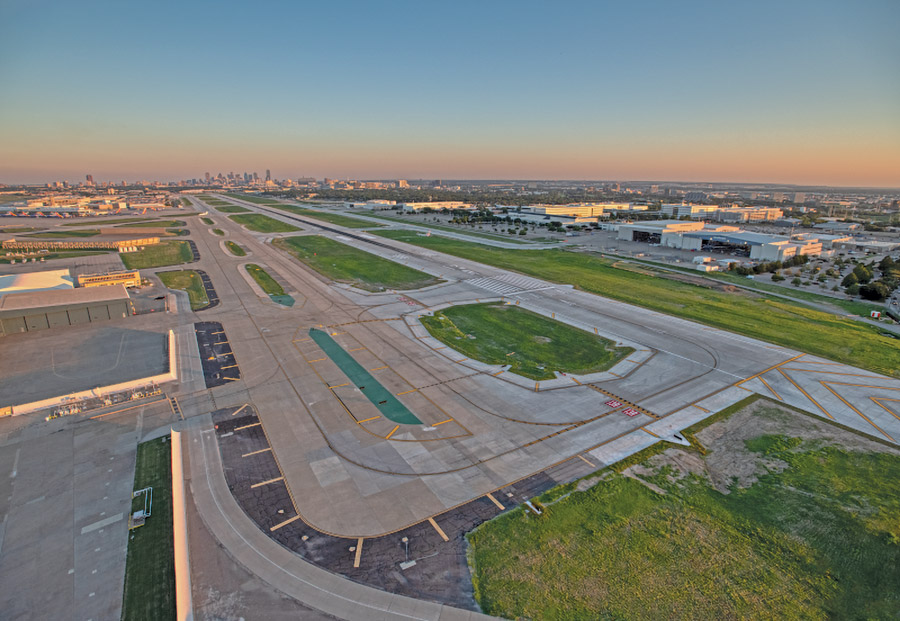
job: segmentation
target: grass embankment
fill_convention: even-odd
[[[149,486],[153,488],[152,514],[143,526],[131,531],[128,544],[122,613],[122,620],[170,620],[175,618],[175,578],[171,488],[171,466],[170,437],[166,437],[139,444],[137,451],[134,490],[142,489]],[[134,509],[143,508],[143,503],[135,499]]]
[[[436,284],[443,281],[428,274],[328,238],[318,236],[287,237],[273,242],[275,246],[290,253],[302,262],[331,280],[349,284],[362,289],[375,292],[387,289],[410,290]]]
[[[267,206],[292,213],[296,215],[312,218],[348,228],[377,228],[385,225],[365,221],[360,219],[338,214],[326,212],[280,203],[260,203]]]
[[[147,246],[142,250],[131,253],[121,253],[120,257],[127,269],[144,269],[169,266],[190,262],[193,258],[189,243],[182,241],[167,241],[154,245]]]
[[[543,495],[544,515],[536,516],[518,508],[485,524],[469,534],[476,597],[486,613],[510,618],[575,619],[753,618],[758,619],[892,619],[900,608],[900,456],[883,452],[843,449],[839,443],[826,446],[820,440],[750,432],[744,448],[756,457],[758,480],[745,488],[732,485],[729,494],[718,492],[701,474],[686,475],[642,456],[640,477],[663,492],[658,493],[639,481],[611,471],[592,488],[560,496],[558,489]],[[687,457],[707,460],[696,453]]]
[[[426,237],[403,231],[381,231],[374,234],[551,281],[571,284],[586,291],[716,327],[892,376],[900,378],[900,340],[884,336],[876,327],[809,308],[803,304],[742,291],[728,292],[632,272],[614,267],[611,260],[563,250],[526,250],[497,248],[475,243],[436,237]]]
[[[191,308],[193,311],[207,306],[209,302],[206,292],[199,274],[193,270],[178,270],[180,271],[157,272],[157,275],[168,289],[181,290],[188,292]]]
[[[247,252],[238,244],[232,241],[226,241],[225,244],[228,250],[235,256],[241,257],[246,256]]]
[[[118,225],[124,227],[147,228],[155,228],[178,227],[186,226],[186,222],[182,220],[153,220],[155,221],[144,222],[133,224]]]
[[[48,231],[28,234],[26,237],[43,239],[64,238],[92,237],[100,234],[99,229],[79,229],[81,230],[61,231]]]
[[[0,233],[10,234],[27,233],[32,232],[38,230],[37,228],[25,226],[19,227],[8,227],[0,228]]]
[[[246,264],[246,270],[267,295],[274,295],[279,296],[285,294],[283,287],[269,274],[262,268],[255,264]]]
[[[303,229],[280,221],[267,216],[253,213],[227,216],[232,220],[240,224],[253,231],[265,233],[284,232],[295,232]]]
[[[554,371],[579,374],[605,371],[634,350],[626,347],[619,348],[611,341],[516,306],[500,304],[469,304],[450,307],[428,317],[422,317],[421,321],[430,334],[445,344],[473,359],[490,364],[510,364],[512,372],[535,380],[554,379]]]

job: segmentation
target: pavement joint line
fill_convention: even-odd
[[[234,431],[237,431],[245,429],[254,427],[259,426],[263,423],[260,422],[255,422],[257,423],[253,423],[235,428]]]
[[[451,422],[455,419],[450,418],[452,419],[448,419],[437,423],[435,423],[431,426],[434,427],[450,422]]]
[[[833,416],[812,397],[801,387],[780,368],[775,369],[783,376],[801,392],[805,396],[832,420],[835,420]]]
[[[833,389],[828,386],[824,380],[820,380],[820,383],[833,394],[837,397],[846,405],[870,424],[874,427],[886,437],[893,442],[897,441],[877,425],[858,409],[851,404]]]
[[[255,455],[271,451],[272,450],[271,446],[266,448],[242,454],[243,459],[244,458]]]
[[[273,532],[299,519],[302,517],[298,514],[280,523],[275,525],[270,528],[270,532]]]
[[[450,540],[449,538],[436,522],[433,517],[429,517],[428,520],[429,522],[445,542]]]
[[[251,489],[256,488],[285,480],[283,476],[274,478],[251,485]]]
[[[492,501],[495,506],[502,511],[506,509],[505,508],[491,493],[487,493],[486,496],[488,499]]]
[[[357,541],[353,566],[355,568],[359,568],[360,564],[362,550],[363,544],[363,538],[359,537]]]
[[[387,440],[399,429],[400,425],[399,424],[395,426],[391,431],[385,438],[385,440]]]
[[[760,381],[765,385],[767,389],[773,393],[779,400],[783,401],[783,400],[780,396],[768,383],[762,376],[759,376]]]
[[[579,458],[589,466],[593,468],[597,466],[587,459],[581,454],[580,453],[576,455]]]
[[[360,424],[371,421],[372,421],[382,417],[380,416],[376,416],[357,421],[357,424]]]

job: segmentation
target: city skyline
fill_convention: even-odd
[[[891,31],[900,14],[897,3],[872,1],[851,6],[836,2],[756,3],[750,8],[711,4],[573,5],[554,10],[538,3],[456,4],[451,8],[395,3],[389,12],[360,2],[330,6],[260,3],[253,8],[263,18],[250,20],[239,4],[224,3],[184,7],[165,2],[149,8],[101,2],[72,6],[58,2],[5,4],[0,25],[0,75],[8,90],[0,111],[0,183],[40,183],[55,179],[82,180],[87,172],[98,180],[173,179],[234,170],[273,170],[273,177],[513,179],[607,179],[883,187],[900,187],[900,44]]]

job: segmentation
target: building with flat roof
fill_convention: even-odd
[[[11,293],[0,297],[0,336],[14,333],[27,332],[127,317],[133,313],[129,296],[124,286],[120,284],[107,287],[80,288]]]
[[[78,286],[83,288],[101,286],[118,285],[120,284],[126,287],[139,287],[141,283],[141,278],[138,270],[111,272],[100,274],[84,274],[78,276]]]
[[[3,241],[0,245],[5,250],[35,251],[40,250],[121,250],[125,248],[132,248],[153,245],[160,243],[160,237],[145,237],[139,238],[127,236],[107,236],[92,238],[78,238],[55,240],[31,239],[11,239]]]
[[[404,202],[398,204],[403,211],[414,212],[425,210],[425,209],[440,210],[446,209],[451,210],[467,210],[476,209],[473,205],[459,201],[437,201],[433,202]]]
[[[688,217],[692,219],[702,219],[711,217],[719,208],[717,205],[701,205],[689,203],[670,203],[668,204],[662,204],[660,209],[661,215],[668,216],[675,218],[681,218]]]
[[[70,289],[74,288],[74,282],[68,269],[33,272],[27,272],[0,276],[0,297],[10,294],[51,290]]]

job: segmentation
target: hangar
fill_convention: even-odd
[[[126,317],[133,313],[129,296],[124,286],[120,284],[111,286],[71,289],[64,289],[9,293],[0,298],[0,336],[16,333],[37,331],[57,327],[75,325]]]
[[[0,275],[0,297],[14,293],[24,293],[37,291],[70,289],[74,288],[74,283],[68,269],[29,272],[5,275]]]

